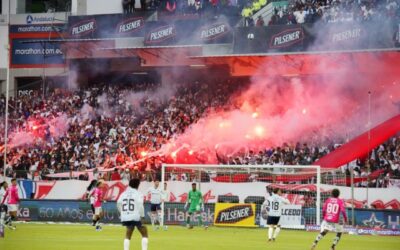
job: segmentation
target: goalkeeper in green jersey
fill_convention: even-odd
[[[190,222],[192,215],[194,215],[194,219],[198,218],[199,225],[203,225],[202,217],[201,212],[204,211],[204,205],[202,195],[202,193],[196,189],[196,183],[192,183],[192,190],[189,192],[187,201],[185,205],[185,210],[188,210],[189,215],[186,222],[189,229],[192,229],[193,227]],[[204,227],[207,229],[207,226]],[[189,205],[189,209],[188,208]]]

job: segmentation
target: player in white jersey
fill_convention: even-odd
[[[157,180],[155,181],[154,182],[154,186],[149,188],[148,193],[148,195],[150,195],[151,210],[149,216],[151,218],[151,222],[154,229],[154,226],[157,231],[162,222],[161,219],[161,213],[162,191],[160,187],[159,186],[159,181]],[[155,225],[158,220],[159,225],[155,226]]]
[[[170,198],[170,194],[168,189],[167,188],[167,184],[168,183],[164,182],[164,188],[161,193],[162,206],[162,210],[164,208],[165,204],[165,202],[169,202]],[[161,222],[159,223],[164,225],[164,230],[167,230],[167,225],[164,224],[163,221],[159,221]],[[160,219],[162,220],[164,219],[162,215],[161,215]]]
[[[96,222],[95,215],[94,200],[95,202],[94,196],[92,194],[95,189],[97,184],[97,180],[92,180],[88,187],[87,188],[86,195],[86,199],[90,202],[91,208],[93,214],[92,219],[92,226],[95,226]]]
[[[124,250],[129,250],[130,245],[130,241],[133,232],[136,227],[142,236],[142,250],[148,250],[148,232],[146,227],[142,224],[142,220],[144,217],[144,196],[137,190],[140,184],[140,180],[135,178],[130,180],[129,185],[126,190],[122,193],[117,202],[117,207],[120,212],[122,225],[126,226],[126,234],[124,242]]]
[[[267,224],[269,226],[268,235],[268,241],[275,241],[280,231],[280,227],[279,222],[282,211],[282,205],[285,204],[290,204],[289,200],[281,196],[282,193],[280,189],[275,189],[265,201],[262,206],[262,210],[263,209],[268,211]]]

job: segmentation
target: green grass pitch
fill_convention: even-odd
[[[212,227],[207,230],[200,228],[189,230],[180,226],[172,226],[166,231],[153,231],[149,226],[149,250],[217,250],[250,249],[293,250],[309,249],[316,235],[316,232],[282,230],[276,242],[267,243],[266,239],[267,229],[222,228]],[[125,230],[122,226],[112,226],[104,225],[102,232],[96,232],[93,227],[86,225],[40,224],[27,224],[17,224],[17,230],[13,231],[6,229],[6,238],[0,238],[0,250],[7,250],[114,250],[122,250]],[[400,237],[344,235],[337,248],[339,250],[400,250]],[[334,234],[330,233],[320,243],[316,248],[329,250]],[[141,249],[139,232],[134,232],[131,243],[131,249]]]

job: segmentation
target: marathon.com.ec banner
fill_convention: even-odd
[[[42,24],[38,25],[11,25],[10,28],[11,61],[10,62],[12,68],[31,68],[54,67],[63,67],[65,63],[64,56],[61,48],[61,44],[57,42],[48,42],[48,40],[57,39],[60,37],[59,32],[61,32],[63,28],[62,24],[53,25],[49,24]]]
[[[255,227],[256,208],[256,204],[247,204],[225,203],[216,203],[215,206],[214,221],[214,225],[219,226],[224,226],[245,227]]]
[[[282,208],[282,212],[279,223],[282,227],[286,228],[297,229],[304,229],[304,225],[302,225],[302,206],[300,205],[284,205]],[[260,215],[260,226],[263,227],[267,225],[265,220]]]

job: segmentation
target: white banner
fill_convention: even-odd
[[[302,225],[301,220],[302,222],[302,206],[300,205],[284,205],[282,209],[282,214],[279,223],[283,228],[300,229],[304,229],[306,225]],[[260,213],[260,226],[262,227],[266,227],[266,220],[264,220]]]

